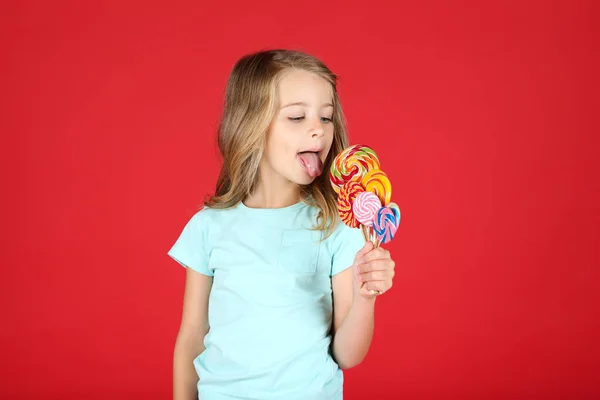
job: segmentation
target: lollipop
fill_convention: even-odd
[[[387,206],[391,199],[392,188],[391,184],[386,174],[382,170],[378,169],[374,169],[366,173],[362,179],[361,184],[366,191],[372,192],[376,194],[379,198],[383,206]]]
[[[353,181],[349,181],[340,188],[338,200],[338,210],[340,217],[345,224],[353,228],[359,228],[359,223],[355,217],[353,210],[353,204],[358,196],[365,192],[361,185]]]
[[[357,221],[363,225],[367,226],[371,226],[373,224],[373,220],[382,205],[380,199],[374,193],[368,192],[361,192],[356,198],[353,205],[353,209],[354,215]]]
[[[371,148],[361,145],[354,145],[345,149],[335,157],[330,170],[330,181],[334,190],[338,195],[338,212],[343,222],[354,229],[360,227],[366,240],[375,240],[376,248],[381,243],[387,243],[392,240],[400,222],[400,208],[394,203],[390,203],[392,191],[391,184],[388,177],[380,168],[379,158]]]
[[[375,232],[377,240],[384,244],[390,242],[393,238],[396,232],[400,222],[400,212],[396,205],[396,208],[382,207],[378,212],[373,222],[373,228]]]
[[[330,181],[336,193],[339,193],[341,187],[346,183],[350,181],[360,182],[368,171],[379,169],[380,164],[376,154],[371,148],[361,145],[355,145],[347,148],[337,155],[331,166],[330,175]]]

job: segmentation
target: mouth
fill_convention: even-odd
[[[316,155],[318,156],[320,160],[322,157],[323,149],[321,148],[313,148],[315,149],[310,149],[298,152],[298,155],[308,154],[311,153]]]

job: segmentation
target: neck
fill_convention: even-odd
[[[278,174],[270,173],[267,168],[262,168],[259,180],[253,193],[244,200],[244,204],[251,208],[281,208],[291,206],[301,201],[299,187]]]

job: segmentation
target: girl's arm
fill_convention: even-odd
[[[340,367],[344,369],[351,368],[361,363],[368,351],[371,343],[374,327],[374,312],[376,297],[371,294],[371,290],[377,290],[383,293],[391,288],[395,264],[391,258],[389,251],[379,248],[374,249],[372,242],[367,242],[363,248],[356,254],[352,267],[347,269],[332,277],[333,304],[334,308],[333,325],[333,339],[332,350],[334,358]]]
[[[361,363],[366,355],[370,346],[374,328],[374,312],[376,297],[366,298],[354,294],[353,283],[355,276],[355,268],[351,267],[332,277],[333,301],[334,312],[333,319],[333,343],[332,348],[333,356],[340,368],[345,369],[351,368]]]
[[[199,379],[192,361],[205,350],[203,342],[205,336],[209,329],[208,320],[208,300],[213,278],[194,271],[190,268],[186,268],[186,280],[183,305],[182,319],[174,350],[173,369],[173,400],[194,400],[198,399],[197,385]]]

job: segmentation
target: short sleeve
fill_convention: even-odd
[[[210,254],[208,241],[209,237],[209,225],[210,221],[207,214],[207,209],[203,209],[195,214],[188,222],[172,247],[168,252],[168,255],[184,267],[190,267],[195,271],[208,276],[214,276],[208,265],[209,254]]]
[[[356,228],[351,228],[341,222],[340,222],[331,238],[332,263],[331,276],[335,275],[352,266],[357,252],[363,248],[365,244],[365,240],[360,229]]]

